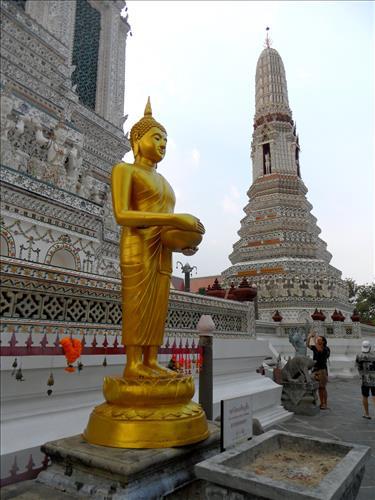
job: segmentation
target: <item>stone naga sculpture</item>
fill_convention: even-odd
[[[312,381],[311,376],[309,372],[314,365],[314,361],[310,358],[301,356],[297,356],[293,358],[290,358],[282,370],[282,382],[308,383]]]
[[[296,351],[295,356],[306,356],[307,351],[306,347],[305,338],[303,331],[297,330],[292,330],[289,334],[289,341],[293,346],[295,350]]]
[[[314,365],[314,361],[310,358],[302,356],[297,356],[293,358],[290,358],[286,364],[282,369],[281,374],[281,381],[283,386],[281,400],[283,405],[287,410],[292,411],[298,414],[313,415],[320,411],[317,402],[317,396],[316,394],[317,382],[311,378],[310,371]]]
[[[191,400],[194,394],[194,382],[192,377],[179,374],[160,365],[157,358],[159,348],[163,341],[172,269],[172,252],[195,253],[205,231],[201,221],[191,214],[174,214],[175,196],[170,184],[155,168],[164,157],[167,143],[167,132],[153,117],[149,99],[143,118],[131,128],[130,140],[135,159],[133,164],[121,163],[114,165],[112,172],[112,195],[114,212],[117,223],[121,226],[120,259],[122,286],[122,307],[123,311],[122,340],[126,348],[127,361],[122,377],[105,377],[103,390],[107,403],[96,408],[92,414],[84,436],[90,443],[127,448],[151,448],[177,446],[196,442],[208,437],[207,422],[202,408]]]

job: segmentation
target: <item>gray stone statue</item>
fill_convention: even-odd
[[[305,339],[305,334],[302,330],[298,329],[291,329],[291,330],[289,334],[289,341],[293,346],[296,352],[295,351],[295,356],[306,356],[307,351]]]
[[[281,399],[284,408],[297,414],[308,415],[314,415],[319,412],[319,408],[317,402],[316,390],[318,385],[316,381],[311,377],[310,371],[314,365],[314,361],[309,357],[296,355],[294,358],[289,358],[288,362],[283,368],[281,372],[281,380],[283,387]]]
[[[301,356],[295,356],[294,358],[290,358],[282,370],[282,382],[292,382],[304,384],[313,382],[309,371],[314,365],[314,361],[310,358]]]

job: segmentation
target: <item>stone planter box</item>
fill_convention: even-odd
[[[273,430],[252,439],[252,440],[200,463],[195,466],[195,471],[198,478],[205,480],[204,493],[203,499],[214,498],[216,500],[234,498],[238,500],[246,499],[261,500],[267,499],[280,500],[284,499],[293,500],[350,500],[356,498],[363,476],[366,462],[370,457],[370,448],[364,446],[343,442],[323,439]],[[266,473],[272,474],[276,469],[275,465],[270,462],[268,467],[255,467],[255,461],[263,460],[267,462],[265,456],[269,454],[270,460],[274,461],[275,457],[284,455],[287,451],[300,456],[307,456],[294,468],[284,464],[288,461],[280,459],[280,463],[285,469],[292,468],[286,479],[271,479]],[[317,477],[313,472],[309,477],[309,471],[313,471],[313,459],[318,456],[314,465],[329,464],[329,457],[333,457],[330,470],[323,472],[318,484],[302,484],[304,477],[308,477],[307,481],[316,481]],[[252,464],[256,471],[250,471]],[[325,465],[324,470],[330,468]],[[303,472],[304,476],[299,476]]]

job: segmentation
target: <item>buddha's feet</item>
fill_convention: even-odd
[[[145,378],[157,378],[160,376],[158,372],[154,370],[150,367],[140,363],[138,364],[126,365],[126,367],[124,371],[124,377],[128,379]]]
[[[160,365],[156,362],[148,362],[147,367],[153,370],[153,372],[157,373],[158,378],[159,377],[166,378],[175,377],[179,375],[178,372],[172,370],[168,368],[164,367]]]

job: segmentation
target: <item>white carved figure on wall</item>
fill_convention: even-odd
[[[268,280],[265,279],[264,282],[262,279],[262,297],[266,299],[268,299],[271,297],[269,283],[268,284]]]
[[[27,116],[23,115],[20,115],[18,119],[15,128],[15,136],[18,137],[24,134],[25,130],[25,124],[27,120]]]
[[[1,91],[0,98],[1,107],[0,105],[1,119],[1,151],[0,153],[1,163],[5,165],[9,165],[11,161],[12,153],[12,147],[8,137],[8,133],[14,130],[16,125],[15,121],[11,118],[11,114],[13,110],[14,106],[14,99],[11,92],[10,86],[6,85]]]
[[[37,122],[36,141],[39,144],[47,147],[47,159],[48,167],[45,172],[44,180],[60,187],[64,186],[66,173],[65,162],[71,150],[72,149],[67,147],[66,143],[69,133],[62,121],[59,121],[53,130],[50,138],[44,137],[41,124]]]
[[[277,287],[278,293],[280,297],[288,297],[288,286],[287,288],[288,283],[286,279],[280,278],[278,278],[277,281]]]
[[[261,280],[260,280],[256,282],[255,285],[257,289],[257,295],[258,299],[262,296],[263,298],[263,284]]]
[[[84,198],[89,199],[91,190],[92,188],[93,178],[90,176],[88,167],[87,169],[82,169],[82,172],[79,174],[77,182],[77,191],[76,191],[78,195]]]
[[[261,300],[265,298],[267,292],[266,291],[265,284],[263,279],[259,279],[258,283],[257,281],[258,296],[258,300]]]
[[[310,297],[314,297],[316,296],[316,292],[314,287],[314,283],[312,280],[308,279],[306,281],[307,287],[306,292],[305,290],[306,296]]]
[[[46,166],[45,162],[39,158],[35,156],[34,156],[29,160],[28,165],[28,173],[34,177],[38,179],[43,179]]]
[[[33,130],[35,126],[33,121],[38,119],[38,115],[36,111],[23,102],[14,100],[13,113],[11,120],[14,124],[10,129],[6,131],[6,135],[10,132],[8,148],[10,147],[12,153],[10,157],[6,159],[2,157],[2,163],[19,171],[27,173],[37,177],[41,177],[41,173],[45,169],[43,163],[36,153],[34,134]]]
[[[314,283],[314,288],[316,291],[315,293],[316,297],[320,298],[322,297],[321,290],[322,289],[321,280],[315,280]]]
[[[268,281],[268,286],[271,299],[272,298],[276,298],[278,293],[277,290],[277,285],[274,279]]]
[[[283,283],[283,287],[286,292],[286,296],[289,297],[294,295],[294,287],[293,280],[289,279],[290,278],[285,278]]]
[[[303,292],[303,297],[308,297],[309,295],[309,279],[306,277],[302,277],[301,280],[301,285]]]
[[[294,296],[298,297],[302,297],[303,295],[303,291],[301,287],[302,283],[301,284],[301,279],[297,276],[296,276],[293,281],[294,281],[294,286],[293,290]]]
[[[265,166],[266,174],[272,173],[271,172],[271,168],[270,157],[269,153],[266,153],[265,156]]]
[[[28,152],[18,147],[14,147],[13,143],[13,157],[11,161],[10,166],[21,172],[29,172],[30,155]],[[26,118],[24,115],[20,115],[17,120],[16,124],[14,128],[14,139],[16,144],[25,133]]]
[[[9,131],[14,129],[15,123],[10,117],[13,110],[14,104],[14,100],[9,86],[2,89],[0,95],[1,105],[0,109],[1,115],[1,139],[8,139],[8,135]]]
[[[68,155],[68,161],[66,167],[66,175],[64,188],[71,192],[76,193],[78,189],[78,179],[81,174],[82,170],[82,159],[83,161],[81,150],[82,146],[78,143],[74,143]]]
[[[346,287],[346,286],[341,283],[337,285],[338,291],[338,296],[343,300],[347,300],[348,298],[349,293],[347,288]]]
[[[329,298],[330,296],[330,292],[328,288],[328,281],[325,277],[324,279],[320,280],[321,284],[321,296],[324,298]]]

